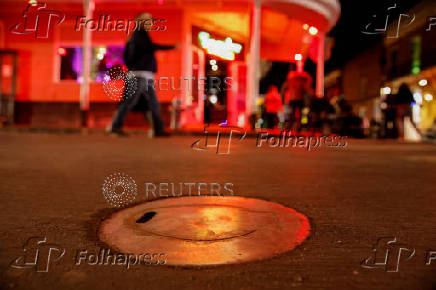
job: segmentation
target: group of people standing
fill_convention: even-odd
[[[300,130],[302,126],[308,125],[310,117],[309,113],[314,94],[312,86],[312,77],[306,72],[299,73],[292,71],[288,74],[287,78],[279,90],[277,86],[270,86],[264,100],[265,119],[267,128],[275,128],[278,124],[278,114],[283,111],[285,117],[285,121],[287,129],[292,129],[296,131]]]
[[[353,109],[351,105],[344,96],[340,94],[337,88],[331,97],[316,98],[312,86],[312,77],[306,72],[299,73],[294,71],[290,71],[285,81],[279,90],[277,86],[271,85],[266,93],[262,109],[262,118],[265,124],[261,127],[272,129],[278,127],[299,132],[303,130],[318,131],[324,132],[327,127],[327,131],[344,135],[358,137],[362,137],[365,135],[364,128],[364,120],[353,113]],[[382,110],[384,117],[383,119],[382,130],[378,137],[399,138],[404,138],[405,134],[404,124],[408,121],[418,134],[421,133],[413,121],[412,114],[412,107],[411,105],[414,101],[413,95],[407,84],[402,84],[399,88],[397,93],[386,95],[383,104]],[[279,126],[279,116],[284,116],[280,119],[281,123]]]

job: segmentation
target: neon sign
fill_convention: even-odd
[[[206,49],[208,54],[212,54],[227,60],[235,60],[235,53],[237,54],[241,53],[242,45],[237,43],[233,43],[231,38],[227,37],[224,41],[211,38],[209,33],[202,31],[198,35],[200,41],[200,45],[205,49]]]

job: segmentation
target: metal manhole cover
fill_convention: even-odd
[[[148,253],[165,253],[166,264],[173,265],[212,265],[238,263],[263,259],[291,250],[304,241],[311,229],[307,218],[294,210],[275,203],[257,199],[237,197],[202,196],[204,197],[187,197],[163,199],[138,205],[117,212],[102,223],[99,234],[100,239],[111,247],[125,253],[139,254]]]

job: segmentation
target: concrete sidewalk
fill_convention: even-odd
[[[185,136],[151,139],[139,133],[125,138],[117,138],[100,134],[61,134],[6,132],[2,129],[0,133],[0,203],[1,210],[0,229],[0,265],[2,289],[277,289],[434,289],[436,285],[436,260],[425,266],[430,251],[436,251],[436,197],[434,193],[436,172],[436,146],[424,144],[403,144],[393,141],[350,140],[345,148],[321,148],[309,151],[302,148],[286,148],[256,147],[253,138],[234,145],[229,155],[218,155],[212,150],[193,150],[190,145],[199,137]],[[101,220],[115,211],[103,198],[101,188],[105,177],[116,172],[123,172],[134,178],[138,187],[137,202],[145,202],[144,183],[197,182],[234,183],[234,195],[269,200],[297,210],[310,218],[311,232],[307,240],[297,248],[270,259],[242,264],[208,267],[185,267],[142,265],[127,269],[122,265],[75,265],[77,251],[85,249],[90,253],[96,253],[107,246],[99,241],[97,233]],[[24,269],[11,268],[9,264],[24,254],[22,246],[31,237],[44,237],[58,249],[65,249],[65,255],[57,261],[52,261],[47,273],[35,271],[35,266]],[[363,268],[360,263],[373,255],[373,247],[380,237],[396,237],[397,242],[392,244],[390,253],[394,256],[400,245],[416,252],[408,261],[406,251],[400,256],[399,272],[385,272],[395,266],[391,257],[387,265],[374,268]],[[384,251],[382,243],[377,251]],[[39,266],[44,262],[42,257]]]

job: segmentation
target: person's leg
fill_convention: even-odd
[[[290,129],[294,129],[295,123],[295,111],[296,107],[295,106],[295,102],[290,100],[289,105],[290,110],[289,113]]]
[[[296,132],[300,132],[302,125],[301,123],[302,113],[303,104],[302,101],[298,100],[296,100],[294,106],[294,116],[295,128]]]
[[[411,104],[408,104],[406,107],[405,116],[409,117],[410,121],[410,122],[416,131],[416,132],[419,136],[423,137],[423,134],[418,126],[414,121],[413,118],[413,114]]]
[[[137,78],[137,89],[133,95],[128,97],[122,102],[118,108],[113,120],[112,125],[112,130],[120,130],[122,127],[125,119],[128,112],[134,108],[134,107],[138,102],[141,96],[145,90],[145,80],[141,78]]]
[[[160,104],[158,100],[153,86],[149,84],[147,88],[144,92],[144,94],[148,102],[149,108],[151,110],[155,135],[159,134],[164,132],[164,126],[163,121],[161,117],[160,110]]]
[[[401,139],[405,138],[404,137],[404,122],[405,106],[403,105],[398,105],[397,112],[396,121],[396,125],[398,132],[398,137]]]
[[[271,114],[269,113],[267,113],[265,114],[266,128],[270,129],[272,128],[271,124],[272,126],[271,122],[272,122],[271,118]]]
[[[273,116],[273,128],[278,127],[279,119],[277,113],[274,113]]]

